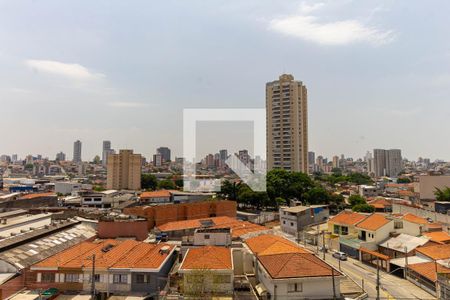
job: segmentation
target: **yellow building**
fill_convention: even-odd
[[[141,190],[141,170],[142,158],[140,154],[133,154],[133,150],[120,150],[118,154],[109,154],[107,161],[107,189],[120,190]]]

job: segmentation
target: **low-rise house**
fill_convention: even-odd
[[[155,231],[165,233],[171,238],[176,239],[176,238],[180,239],[184,236],[192,236],[197,228],[230,228],[232,237],[233,239],[237,239],[248,234],[258,232],[267,231],[268,229],[263,226],[245,221],[241,221],[231,217],[225,216],[208,218],[201,219],[187,220],[171,222],[158,226]]]
[[[160,191],[143,192],[139,197],[139,201],[142,203],[167,203],[171,202],[171,193],[167,190],[158,190]]]
[[[346,210],[333,217],[329,219],[328,224],[328,231],[337,236],[346,236],[348,235],[353,236],[357,236],[358,232],[355,226],[366,218],[368,217],[368,215],[350,211]]]
[[[232,252],[231,248],[212,246],[206,246],[202,247],[189,249],[184,257],[178,272],[182,275],[182,289],[184,294],[194,299],[198,299],[208,296],[233,295],[233,285],[234,271],[232,256]]]
[[[384,213],[388,212],[392,212],[392,204],[393,200],[389,200],[385,198],[374,198],[376,199],[368,200],[368,204],[374,207],[375,208],[375,212],[384,212]]]
[[[92,280],[94,280],[96,291],[108,294],[126,294],[132,292],[140,292],[144,295],[154,295],[165,286],[167,275],[175,259],[175,246],[165,244],[151,244],[129,240],[122,241],[116,240],[101,240],[103,241],[83,242],[48,258],[32,266],[28,275],[29,288],[45,288],[54,287],[62,291],[90,291]],[[95,262],[95,273],[92,277],[92,269]]]
[[[399,234],[398,236],[392,237],[380,244],[378,248],[380,253],[384,254],[392,258],[398,258],[407,256],[411,256],[415,255],[416,248],[423,246],[429,243],[429,239],[422,237],[417,237],[405,234]]]
[[[380,191],[377,186],[361,185],[357,187],[359,188],[358,189],[359,195],[366,198],[371,197],[375,197],[379,195],[380,193]]]
[[[308,250],[288,240],[278,236],[268,234],[250,238],[245,241],[245,247],[241,257],[234,261],[241,261],[243,266],[240,269],[245,273],[255,274],[256,284],[255,288],[259,295],[265,299],[331,299],[334,297],[340,298],[340,281],[342,274],[316,256]]]
[[[438,274],[450,274],[450,268],[445,267],[438,263],[433,261],[434,262],[427,262],[415,264],[408,264],[407,269],[407,279],[418,286],[434,295],[438,295]],[[446,297],[438,299],[448,299],[448,295]]]
[[[326,222],[329,217],[329,209],[327,205],[312,205],[310,206],[305,206],[283,207],[280,208],[280,224],[282,231],[290,234],[295,236],[306,227],[310,225],[320,224]]]
[[[449,259],[450,257],[450,244],[444,244],[442,245],[434,245],[422,247],[420,247],[416,249],[416,254],[423,257],[428,258],[432,260],[442,260]]]

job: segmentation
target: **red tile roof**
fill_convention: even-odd
[[[141,193],[140,198],[140,199],[153,198],[161,198],[170,197],[171,195],[169,191],[167,190],[159,190],[157,191],[145,192]]]
[[[450,235],[446,232],[442,231],[438,231],[436,232],[427,232],[423,233],[423,235],[430,238],[431,240],[431,241],[439,243],[446,243],[450,242]]]
[[[356,225],[356,227],[372,231],[375,231],[392,221],[387,219],[384,215],[375,213],[371,215],[361,222]]]
[[[404,215],[403,218],[405,220],[413,223],[420,224],[424,225],[429,223],[427,219],[420,217],[410,213],[408,213]]]
[[[359,213],[348,211],[343,211],[337,215],[329,220],[329,223],[335,223],[349,225],[355,225],[365,219],[368,216]]]
[[[437,263],[433,262],[427,262],[423,263],[419,263],[417,264],[408,265],[408,268],[428,279],[433,282],[437,282],[437,276],[436,271],[439,273],[449,273],[450,269],[443,266]]]
[[[420,247],[416,248],[416,252],[418,252],[430,258],[435,260],[446,259],[450,258],[450,244],[445,244],[443,245],[437,245]]]
[[[21,199],[26,199],[31,200],[36,198],[45,197],[50,197],[55,196],[56,198],[56,194],[52,192],[48,192],[50,193],[32,193],[21,196],[20,200]]]
[[[181,270],[199,269],[212,270],[217,270],[232,269],[232,264],[231,249],[229,248],[213,246],[203,246],[205,247],[193,248],[189,249],[180,267]]]
[[[205,226],[202,223],[202,221],[211,221],[212,225],[211,228],[230,228],[232,232],[232,237],[239,237],[248,233],[261,231],[268,230],[266,227],[245,221],[241,221],[230,217],[224,216],[217,217],[189,220],[177,221],[166,223],[157,227],[159,231],[165,232],[176,231],[180,230],[201,228]]]
[[[308,253],[300,253],[275,254],[271,255],[266,255],[258,257],[259,260],[272,278],[276,279],[310,277],[325,277],[332,276],[332,267],[327,264],[313,254]],[[334,269],[334,276],[343,275]]]
[[[293,253],[311,253],[311,252],[295,243],[288,240],[279,236],[274,235],[270,234],[265,234],[259,236],[253,237],[245,240],[245,242],[251,251],[258,256],[278,254]]]
[[[92,255],[95,254],[96,258],[95,266],[100,269],[117,268],[149,268],[158,269],[175,246],[162,243],[160,244],[149,244],[132,240],[119,241],[115,240],[105,240],[98,242],[84,242],[76,245],[68,249],[50,257],[32,266],[34,268],[68,268],[73,269],[92,268]],[[160,251],[162,247],[166,247],[168,251],[164,253]]]

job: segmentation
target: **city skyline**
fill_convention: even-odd
[[[23,3],[0,1],[0,39],[5,41],[0,48],[0,62],[4,67],[0,72],[0,102],[8,111],[0,121],[4,129],[14,123],[13,129],[4,130],[0,153],[9,155],[16,153],[23,158],[30,153],[40,153],[53,158],[61,150],[71,158],[73,141],[79,139],[83,144],[83,159],[91,159],[96,155],[101,156],[101,140],[112,140],[115,149],[133,149],[149,158],[160,144],[172,149],[174,157],[182,155],[182,109],[196,107],[229,108],[239,107],[264,108],[264,84],[283,73],[290,73],[304,82],[309,89],[309,149],[329,157],[342,153],[354,157],[362,156],[369,148],[400,148],[405,158],[414,159],[420,156],[449,160],[450,140],[444,137],[423,142],[433,132],[441,132],[450,108],[447,98],[450,92],[448,21],[444,13],[450,4],[444,2],[440,8],[423,3],[382,1],[374,5],[349,1],[318,2],[306,1],[287,1],[282,4],[260,1],[233,2],[220,4],[193,2],[183,4],[170,2],[154,4],[138,2],[134,5],[109,6],[106,2],[90,3],[94,21],[83,14],[84,3],[33,2],[28,0]],[[205,152],[211,152],[220,146],[204,144]],[[426,23],[417,22],[425,16],[433,16],[433,22]],[[33,26],[24,31],[25,20],[33,20]],[[127,21],[117,25],[117,17]],[[43,114],[36,114],[34,108],[39,108]]]

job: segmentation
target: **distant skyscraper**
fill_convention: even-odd
[[[338,156],[333,156],[332,161],[332,167],[335,168],[339,168],[340,166],[339,160],[340,160]]]
[[[383,150],[385,149],[374,149],[374,158],[373,160],[374,170],[373,170],[376,177],[388,176],[391,177],[397,177],[402,170],[402,161],[401,150],[397,149]]]
[[[266,102],[267,124],[267,166],[268,170],[277,169],[283,169],[307,173],[308,169],[308,125],[307,102],[307,90],[305,85],[300,81],[295,81],[293,76],[289,74],[283,74],[275,81],[266,83]]]
[[[64,161],[66,160],[66,156],[65,153],[61,152],[60,152],[56,154],[56,161]]]
[[[153,155],[153,164],[155,167],[159,167],[162,166],[162,155],[159,153],[157,153]]]
[[[226,161],[228,157],[228,153],[226,149],[223,149],[219,151],[220,160],[222,161]]]
[[[18,161],[18,157],[17,154],[12,154],[11,158],[12,156],[12,162],[14,163]]]
[[[104,142],[103,140],[102,155],[102,165],[106,167],[107,165],[107,159],[109,154],[113,154],[111,152],[111,142],[107,140],[105,140]]]
[[[142,156],[139,154],[134,154],[132,150],[120,150],[118,154],[110,154],[108,158],[107,173],[107,189],[124,190],[141,190],[141,170]]]
[[[157,153],[161,154],[163,161],[167,162],[171,161],[171,150],[167,147],[160,147],[157,149]]]
[[[82,155],[81,157],[82,149],[82,145],[81,141],[78,140],[74,142],[73,158],[73,162],[78,163],[82,161]]]

